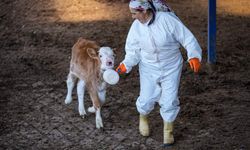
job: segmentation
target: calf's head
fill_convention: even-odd
[[[114,66],[114,54],[113,50],[109,47],[101,47],[99,50],[99,56],[101,63],[101,70],[103,70],[103,71],[108,69],[112,69]]]

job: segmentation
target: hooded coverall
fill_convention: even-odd
[[[175,120],[180,109],[178,95],[178,90],[183,63],[183,59],[180,50],[180,44],[187,50],[188,60],[196,57],[201,61],[201,57],[202,50],[193,34],[187,28],[173,12],[156,12],[155,21],[150,25],[147,23],[143,24],[136,20],[133,23],[130,29],[126,40],[125,51],[126,53],[125,58],[122,62],[126,67],[128,72],[136,65],[139,63],[140,83],[140,94],[136,103],[137,109],[140,114],[145,115],[149,114],[153,109],[156,102],[158,102],[160,106],[160,113],[164,121],[171,122]]]

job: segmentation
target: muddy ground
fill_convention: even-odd
[[[117,58],[116,65],[124,58],[124,44],[129,27],[132,21],[128,9],[126,0],[121,1],[107,0],[73,0],[69,1],[53,0],[1,0],[0,5],[0,92],[0,149],[118,149],[161,149],[162,139],[162,120],[159,114],[159,105],[154,110],[150,115],[151,137],[145,138],[140,136],[138,130],[138,114],[134,105],[139,92],[139,84],[137,67],[127,78],[122,78],[118,85],[109,87],[107,95],[107,103],[103,106],[102,113],[104,124],[104,130],[95,129],[95,116],[90,114],[84,120],[78,115],[76,95],[74,92],[73,102],[69,105],[65,105],[66,86],[65,82],[68,71],[71,47],[80,36],[96,41],[101,45],[106,45],[116,49]],[[176,144],[170,149],[177,150],[200,150],[206,149],[245,150],[250,149],[250,62],[250,38],[249,34],[250,26],[249,1],[245,0],[238,1],[230,0],[224,3],[220,0],[217,17],[217,62],[213,71],[207,65],[207,2],[203,0],[168,0],[170,4],[177,14],[196,36],[203,49],[202,71],[198,74],[193,74],[186,63],[184,65],[180,88],[181,111],[175,123],[175,132]],[[91,105],[88,94],[86,95],[86,106]],[[186,59],[185,50],[182,55]]]

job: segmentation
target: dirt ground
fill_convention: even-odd
[[[55,0],[0,0],[0,6],[0,92],[0,149],[90,149],[149,149],[162,149],[162,120],[159,114],[159,106],[156,106],[150,117],[151,136],[147,138],[140,136],[138,130],[138,114],[135,106],[135,102],[139,92],[139,84],[137,67],[129,76],[120,80],[119,84],[108,87],[107,102],[103,107],[102,112],[104,123],[104,130],[95,129],[95,116],[90,114],[84,120],[78,115],[76,95],[74,92],[73,101],[69,106],[64,104],[66,93],[66,77],[68,72],[71,47],[80,36],[96,41],[100,44],[116,48],[116,66],[124,57],[124,45],[127,33],[132,21],[129,13],[127,0],[73,0],[69,1]],[[203,149],[244,150],[250,149],[250,55],[249,51],[250,45],[250,38],[249,34],[250,26],[250,3],[246,0],[230,0],[226,1],[218,0],[217,23],[217,63],[212,70],[207,64],[207,0],[168,0],[169,5],[174,9],[176,13],[195,35],[200,43],[203,51],[202,71],[198,74],[193,74],[186,63],[184,64],[180,88],[180,94],[181,110],[175,124],[175,133],[176,142],[174,146],[168,149],[179,150],[199,150]],[[86,107],[91,105],[88,94],[86,96]],[[182,55],[186,59],[185,50]]]

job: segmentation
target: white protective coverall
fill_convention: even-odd
[[[136,104],[138,112],[143,115],[149,114],[153,109],[156,102],[158,102],[160,106],[160,113],[164,121],[171,122],[175,120],[180,109],[178,95],[178,90],[183,63],[183,59],[180,50],[180,44],[187,50],[188,60],[195,57],[201,61],[202,51],[195,37],[173,12],[157,12],[156,15],[155,20],[152,24],[148,26],[148,23],[143,24],[136,20],[133,23],[129,31],[126,42],[125,49],[126,53],[125,58],[122,62],[127,67],[127,73],[136,65],[139,63],[140,83],[140,94],[137,100]]]

